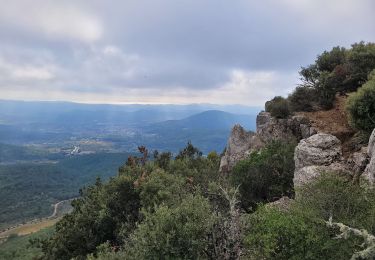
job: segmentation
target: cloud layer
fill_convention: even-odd
[[[192,103],[196,102],[223,103],[236,103],[250,105],[262,105],[264,101],[276,95],[286,95],[298,82],[298,68],[312,62],[317,54],[336,45],[348,46],[352,43],[360,41],[375,41],[375,2],[371,0],[288,0],[272,1],[238,0],[234,1],[216,0],[195,1],[189,0],[156,0],[152,1],[138,0],[117,1],[83,0],[52,1],[34,0],[0,1],[0,99],[64,100],[107,103]]]

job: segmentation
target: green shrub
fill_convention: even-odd
[[[365,183],[360,186],[352,183],[351,179],[347,177],[341,177],[336,174],[325,173],[314,181],[302,187],[298,192],[299,196],[297,196],[295,206],[300,212],[304,212],[314,218],[327,221],[331,216],[335,222],[340,222],[352,227],[368,230],[370,232],[375,233],[375,195],[372,189],[367,188]]]
[[[341,47],[335,47],[329,52],[326,51],[317,57],[314,64],[302,68],[300,72],[302,82],[301,86],[306,88],[304,91],[311,89],[315,90],[315,95],[308,95],[308,93],[294,93],[289,97],[292,111],[309,111],[316,105],[321,109],[329,109],[333,107],[336,93],[348,93],[356,90],[366,81],[369,74],[375,67],[375,44],[361,42],[353,44],[351,49],[346,49]],[[295,92],[302,91],[297,89]]]
[[[145,219],[137,228],[128,245],[127,254],[131,259],[199,259],[204,258],[206,249],[208,245],[207,237],[211,231],[214,221],[208,200],[198,195],[188,197],[177,207],[160,206],[153,214],[146,214]]]
[[[230,174],[230,180],[233,186],[239,186],[241,205],[246,211],[256,207],[257,203],[262,202],[267,202],[275,200],[283,196],[289,196],[293,194],[294,159],[293,160],[295,144],[293,143],[284,143],[279,141],[275,141],[270,143],[259,152],[252,153],[248,158],[237,163]]]
[[[134,178],[126,175],[119,175],[118,177],[111,179],[109,183],[104,184],[99,181],[94,185],[87,188],[81,194],[82,197],[72,202],[73,212],[65,216],[56,224],[55,233],[48,239],[41,241],[41,245],[44,255],[44,259],[70,259],[72,258],[83,259],[87,254],[95,252],[97,247],[107,241],[111,241],[112,244],[117,245],[135,229],[136,223],[139,219],[140,201],[138,192],[134,186]]]
[[[256,212],[245,217],[246,227],[244,231],[244,251],[246,259],[293,259],[297,260],[302,259],[349,259],[353,252],[360,249],[360,243],[363,242],[356,239],[340,240],[334,239],[335,231],[328,228],[323,221],[318,222],[299,212],[294,211],[290,212],[285,212],[269,207],[262,207]]]
[[[153,155],[154,159],[154,163],[159,167],[165,170],[167,170],[168,167],[172,158],[172,153],[170,152],[164,152],[160,153],[156,150],[155,150]]]
[[[349,116],[349,120],[351,124],[354,128],[368,132],[372,131],[375,127],[375,78],[373,75],[365,84],[354,93],[350,95],[347,101],[347,109]]]
[[[286,212],[268,206],[260,207],[254,214],[248,215],[245,219],[246,227],[244,231],[244,247],[246,255],[251,259],[350,259],[353,254],[363,250],[364,239],[360,237],[350,236],[343,239],[336,239],[337,234],[343,232],[334,227],[328,227],[327,222],[331,216],[334,222],[339,222],[351,227],[359,229],[364,229],[371,233],[375,233],[375,195],[372,189],[368,188],[365,182],[361,186],[353,184],[349,178],[328,173],[324,173],[319,177],[298,190],[299,195]]]
[[[332,72],[337,66],[342,64],[346,62],[347,52],[347,51],[344,47],[336,46],[337,47],[333,47],[331,51],[325,51],[320,55],[317,57],[316,64],[319,71],[325,71]]]
[[[326,110],[332,108],[335,100],[335,95],[337,90],[335,86],[337,84],[336,79],[331,73],[326,72],[322,72],[320,75],[319,83],[316,87],[316,101],[319,107]]]
[[[350,69],[350,73],[346,80],[347,80],[347,86],[350,87],[349,91],[354,91],[366,82],[370,73],[375,69],[375,43],[370,43],[360,42],[352,45],[352,47],[349,52],[347,62]]]
[[[139,188],[142,207],[145,210],[152,212],[154,208],[159,206],[162,204],[169,206],[178,205],[188,192],[185,187],[186,179],[181,176],[169,174],[161,170],[157,169],[144,179]]]
[[[316,106],[316,97],[317,93],[315,89],[311,87],[305,86],[298,86],[293,92],[293,93],[288,96],[289,105],[291,110],[296,112],[299,111],[313,111],[315,106]]]
[[[278,118],[287,118],[290,114],[289,106],[288,103],[287,99],[284,98],[280,96],[276,96],[271,100],[266,102],[265,107],[266,112],[270,112],[273,117]]]

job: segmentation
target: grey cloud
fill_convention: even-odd
[[[368,0],[334,0],[330,1],[316,0],[301,0],[259,1],[241,0],[233,1],[217,0],[195,1],[189,0],[117,1],[83,0],[56,2],[37,0],[13,0],[10,9],[6,4],[0,13],[0,61],[4,62],[0,70],[0,92],[6,88],[8,96],[10,87],[32,86],[39,89],[72,93],[98,93],[104,97],[107,93],[131,93],[135,102],[148,94],[153,101],[169,93],[177,101],[208,94],[204,91],[219,91],[217,102],[256,102],[274,93],[285,93],[285,89],[293,88],[298,78],[296,73],[300,66],[313,62],[317,54],[336,45],[347,45],[360,40],[375,41],[375,18],[373,14],[375,2]],[[268,81],[256,81],[260,92],[264,86],[266,95],[256,95],[244,90],[244,84],[233,85],[233,74],[239,71],[247,78],[265,73],[287,74],[278,84],[274,77]],[[8,75],[4,64],[11,64],[18,72],[12,78]],[[229,94],[237,88],[250,96],[245,98]],[[25,18],[28,10],[24,7],[30,6],[30,15],[36,19]],[[25,76],[22,80],[16,79],[17,75]]]

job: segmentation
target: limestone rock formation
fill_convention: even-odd
[[[366,168],[364,172],[364,177],[372,184],[374,184],[375,182],[375,129],[374,129],[370,138],[368,148],[368,154],[370,158],[370,161]]]
[[[254,132],[248,132],[241,126],[237,124],[233,128],[229,137],[224,156],[221,158],[220,167],[220,172],[227,172],[231,170],[235,164],[235,163],[244,158],[250,153],[255,150],[260,148],[263,144]]]
[[[349,174],[349,171],[344,163],[342,163],[342,149],[340,140],[334,136],[328,134],[320,133],[312,136],[306,139],[301,140],[295,150],[294,161],[295,159],[294,187],[299,187],[309,182],[324,172],[334,172],[338,173]]]
[[[267,112],[260,112],[257,117],[257,129],[256,131],[259,137],[263,142],[267,142],[271,140],[287,140],[294,139],[299,140],[303,138],[306,138],[317,132],[312,128],[310,124],[308,119],[302,116],[294,116],[290,118],[284,119],[277,119],[271,116],[271,114]]]
[[[329,134],[320,133],[312,136],[306,139],[301,140],[296,148],[294,157],[296,170],[300,169],[307,166],[320,165],[329,165],[341,159],[342,155],[342,151],[341,142],[338,138],[334,136]]]
[[[256,121],[257,125],[256,133],[252,132],[247,132],[239,125],[235,125],[233,128],[227,144],[226,151],[221,160],[220,167],[220,172],[225,173],[231,170],[238,161],[245,158],[248,154],[261,148],[266,143],[272,140],[283,140],[285,141],[293,139],[298,141],[303,138],[306,138],[317,132],[311,127],[308,119],[302,116],[296,116],[286,119],[277,119],[271,116],[271,114],[267,112],[260,112],[257,117]]]
[[[375,155],[375,129],[374,129],[370,137],[368,147],[368,154],[371,158],[372,157]]]
[[[349,157],[347,162],[349,167],[353,170],[353,174],[355,174],[359,176],[365,169],[369,162],[369,158],[367,150],[367,147],[362,147],[360,151],[356,152],[355,152]]]

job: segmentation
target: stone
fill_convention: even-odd
[[[277,200],[266,204],[266,207],[273,208],[274,208],[280,211],[287,212],[290,208],[293,201],[293,200],[286,196],[284,196]]]
[[[369,139],[368,148],[368,155],[371,157],[375,155],[375,129],[374,129]]]
[[[256,132],[247,132],[239,125],[235,125],[233,128],[227,144],[225,154],[221,159],[220,168],[220,172],[229,172],[238,161],[243,159],[253,151],[257,151],[267,143],[273,140],[290,141],[298,141],[303,138],[307,138],[316,132],[311,126],[309,121],[306,117],[299,115],[284,119],[277,119],[271,116],[271,114],[267,112],[260,112],[257,117],[256,122],[257,127]]]
[[[360,151],[354,153],[348,158],[347,162],[353,171],[354,174],[360,175],[365,169],[369,162],[369,158],[367,150],[367,147],[362,147]]]
[[[368,147],[368,154],[370,158],[369,161],[369,163],[366,168],[363,174],[364,177],[369,181],[371,185],[374,185],[375,181],[375,129],[374,129],[370,137]]]
[[[341,141],[336,137],[332,135],[323,133],[319,133],[305,139],[302,139],[295,149],[294,159],[295,161],[295,169],[293,181],[296,192],[296,196],[298,196],[298,188],[310,182],[325,172],[328,173],[333,173],[341,175],[349,176],[351,172],[343,161]]]
[[[257,117],[257,134],[262,141],[266,143],[272,140],[279,140],[288,141],[293,139],[298,140],[309,137],[312,133],[316,133],[311,129],[311,124],[307,118],[300,115],[297,115],[290,118],[282,119],[277,119],[271,116],[270,112],[260,112]]]
[[[232,129],[226,148],[224,156],[221,158],[220,167],[220,172],[228,172],[234,167],[235,163],[243,159],[253,151],[262,148],[263,144],[259,139],[255,133],[250,131],[246,131],[243,127],[237,124]]]
[[[295,161],[295,167],[296,171],[302,168],[307,166],[320,165],[325,165],[327,166],[333,163],[341,160],[342,156],[342,149],[340,140],[336,137],[330,134],[318,133],[306,139],[302,139],[295,149],[294,159]]]
[[[336,174],[340,176],[350,176],[351,172],[346,165],[341,163],[336,162],[329,165],[313,165],[304,167],[296,171],[295,171],[293,180],[295,191],[296,189],[296,195],[298,192],[298,188],[310,182],[318,177],[322,174],[326,173],[331,174]]]
[[[321,175],[322,173],[327,171],[327,170],[326,166],[310,165],[312,166],[307,166],[295,171],[293,180],[294,186],[295,189],[302,186],[307,183],[308,183],[315,178]]]

